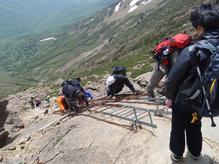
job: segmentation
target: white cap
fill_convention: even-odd
[[[113,76],[109,76],[107,79],[106,84],[108,86],[112,85],[115,81],[114,77]]]

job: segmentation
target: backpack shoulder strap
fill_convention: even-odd
[[[212,55],[216,54],[218,50],[217,51],[217,47],[215,47],[213,43],[212,44],[210,40],[202,40],[198,42],[195,44],[195,47],[199,49],[200,50],[201,49],[208,50]]]
[[[192,55],[192,59],[195,64],[198,64],[200,61],[200,53],[207,53],[210,58],[209,57],[209,62],[217,53],[217,48],[208,40],[201,40],[196,43],[192,45],[190,45],[188,49],[191,55]]]
[[[196,44],[199,51],[203,50],[202,49],[206,50],[211,53],[211,55],[208,62],[209,63],[208,66],[205,71],[205,75],[207,79],[213,78],[218,79],[219,79],[219,46],[217,46],[210,40],[204,40],[202,41],[201,41]]]

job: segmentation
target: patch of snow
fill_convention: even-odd
[[[131,8],[137,5],[135,4],[140,1],[138,0],[133,0],[130,2],[130,6]]]
[[[115,12],[118,12],[120,8],[121,2],[121,1],[116,5],[115,10]]]
[[[145,5],[151,2],[153,0],[146,0],[148,1],[143,1],[142,4]]]
[[[53,40],[58,40],[56,38],[52,37],[48,38],[46,38],[39,41],[42,42]]]
[[[135,5],[134,6],[130,8],[128,12],[130,13],[131,12],[137,9],[138,7],[139,6]]]

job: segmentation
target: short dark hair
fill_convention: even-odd
[[[202,5],[194,10],[191,14],[190,20],[192,24],[196,29],[199,25],[203,27],[205,31],[213,30],[214,29],[218,29],[219,27],[219,7],[217,5],[213,4],[202,4]]]

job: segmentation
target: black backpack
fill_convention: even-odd
[[[190,98],[191,99],[196,99],[198,103],[197,104],[197,109],[200,115],[204,117],[210,117],[212,121],[212,127],[215,127],[216,125],[214,122],[213,117],[218,116],[219,114],[219,45],[217,46],[207,40],[203,40],[195,44],[195,49],[192,54],[193,60],[196,64],[196,68],[198,75],[199,79],[198,79],[194,82],[194,86],[198,86],[198,87],[194,93]],[[211,55],[210,56],[208,60],[205,68],[201,71],[198,64],[200,60],[200,53],[204,51],[203,50]]]
[[[114,72],[111,74],[121,74],[126,75],[126,68],[122,66],[115,66],[112,68],[112,72]]]
[[[62,90],[63,94],[67,97],[77,97],[81,94],[84,93],[84,89],[83,88],[80,84],[80,81],[76,79],[70,79],[72,80],[68,80],[64,82],[64,85]]]

